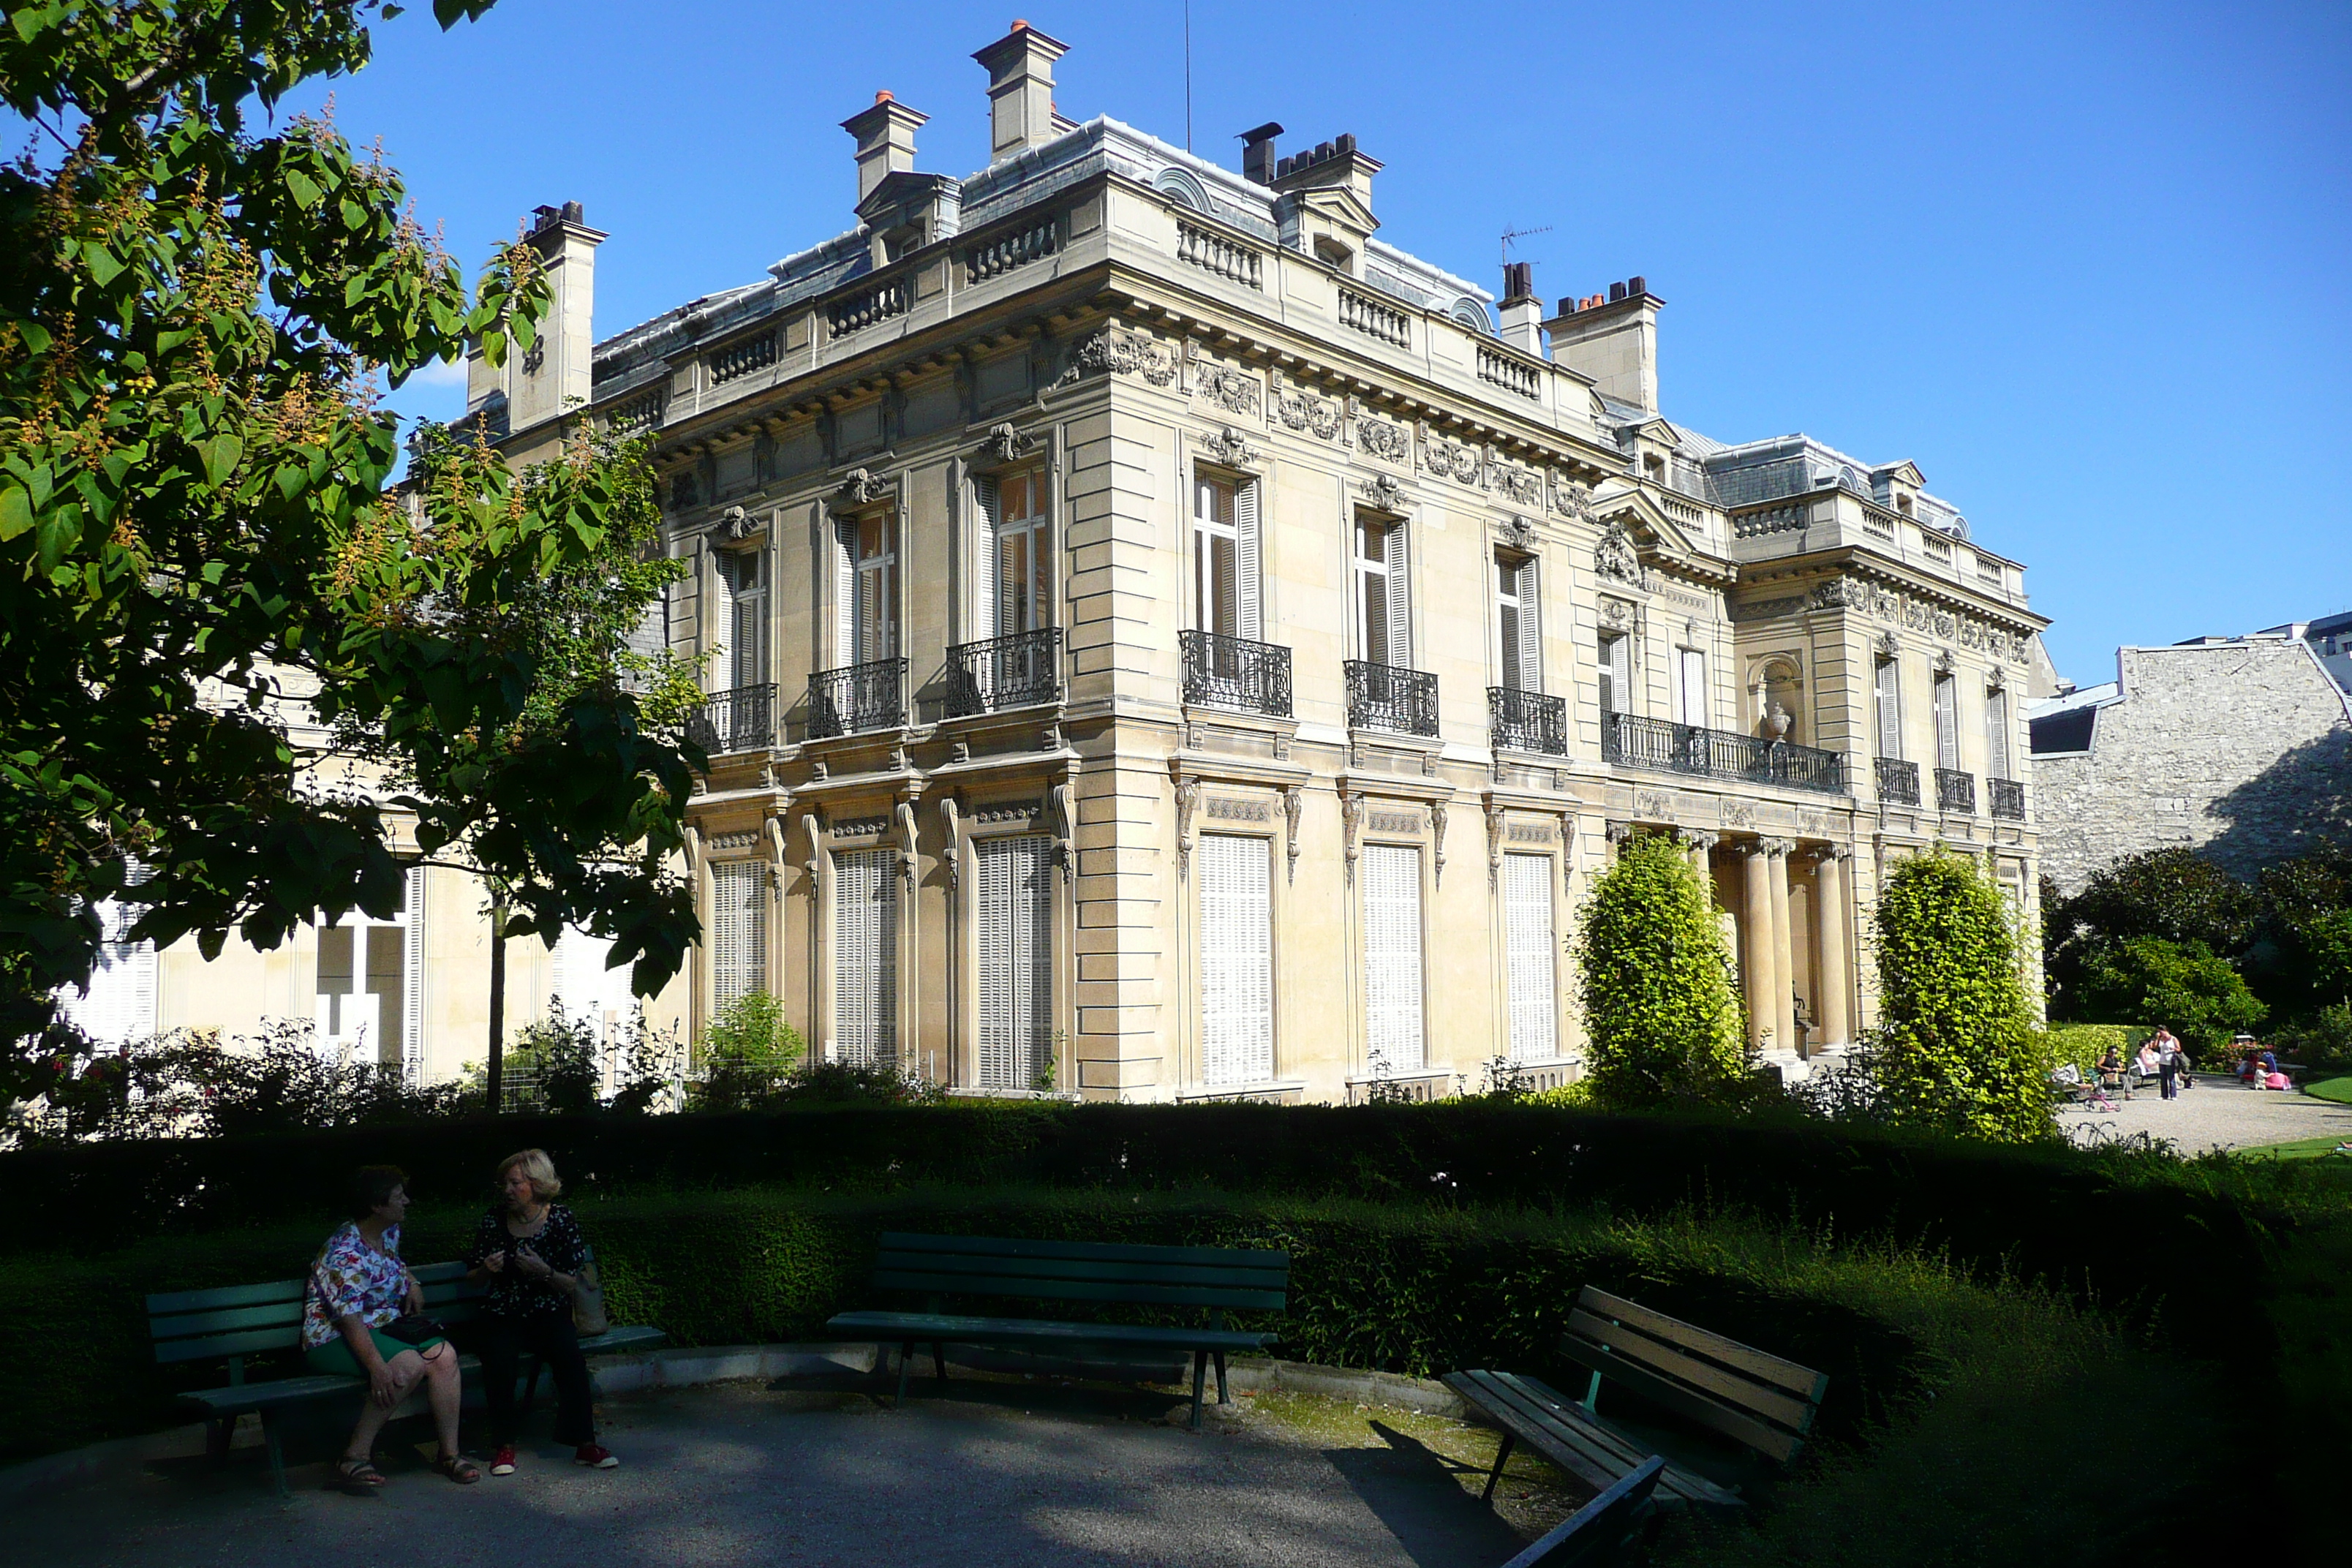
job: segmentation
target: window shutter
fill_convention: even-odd
[[[1265,1081],[1273,1078],[1270,843],[1238,835],[1204,834],[1194,858],[1200,893],[1202,1080],[1211,1087]]]
[[[1516,572],[1517,679],[1513,683],[1520,689],[1531,692],[1543,691],[1538,563],[1532,557],[1518,565]]]
[[[1949,675],[1938,674],[1935,680],[1934,701],[1937,740],[1937,766],[1948,770],[1958,770],[1959,766],[1955,681]]]
[[[1621,634],[1601,637],[1603,674],[1603,708],[1605,712],[1621,713],[1632,711],[1632,678],[1630,654],[1631,637]]]
[[[713,863],[713,990],[715,1005],[720,1007],[744,994],[765,989],[763,862],[742,860]]]
[[[981,901],[980,963],[981,981],[980,1082],[986,1087],[1025,1089],[1034,1088],[1045,1064],[1051,1042],[1051,970],[1050,839],[1039,834],[982,839],[977,846]]]
[[[980,525],[981,596],[976,623],[979,638],[1003,635],[1008,628],[1003,623],[1004,596],[1001,581],[1004,569],[1000,538],[1003,509],[999,481],[995,476],[982,476],[974,480]]]
[[[1875,670],[1877,735],[1877,755],[1892,759],[1902,757],[1899,693],[1899,665],[1895,659],[1887,658],[1878,661]]]
[[[1234,603],[1237,605],[1234,635],[1247,640],[1263,640],[1263,620],[1261,604],[1261,553],[1259,519],[1259,483],[1245,480],[1237,487],[1235,512],[1235,577]]]
[[[896,1066],[896,993],[897,883],[893,852],[886,849],[837,854],[835,858],[836,899],[835,945],[835,1037],[838,1059],[866,1066]]]
[[[1707,707],[1704,651],[1679,647],[1676,651],[1675,681],[1675,720],[1687,726],[1702,728],[1706,727]]]
[[[1558,1056],[1554,925],[1550,857],[1521,853],[1506,855],[1503,880],[1510,1057],[1514,1062],[1549,1061]]]
[[[1425,1060],[1423,1024],[1423,946],[1419,847],[1374,844],[1364,847],[1358,867],[1363,889],[1364,946],[1369,1057],[1390,1073],[1420,1070]]]
[[[1384,531],[1383,555],[1386,571],[1386,650],[1381,654],[1381,662],[1404,668],[1412,665],[1412,643],[1409,616],[1406,528],[1401,523],[1391,525]]]
[[[846,520],[836,524],[835,605],[835,637],[830,658],[836,667],[856,663],[856,620],[857,586],[856,567],[856,524]]]
[[[404,1026],[401,1047],[404,1079],[412,1085],[421,1082],[423,1070],[422,1027],[424,980],[425,868],[413,865],[406,870],[404,894],[406,926],[404,960]]]
[[[2006,689],[1988,689],[1986,699],[1987,752],[1987,772],[1989,776],[2005,779],[2011,778],[2010,754],[2011,740],[2008,699]]]
[[[769,677],[763,548],[723,553],[730,578],[730,654],[733,687],[740,688],[764,685]]]

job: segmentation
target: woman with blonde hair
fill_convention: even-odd
[[[487,1286],[481,1360],[494,1447],[490,1475],[508,1476],[517,1468],[515,1394],[519,1360],[526,1350],[537,1355],[553,1377],[557,1398],[556,1440],[574,1448],[573,1462],[592,1468],[613,1468],[619,1460],[595,1440],[590,1375],[572,1325],[572,1299],[591,1254],[570,1208],[555,1201],[562,1186],[549,1154],[534,1147],[511,1155],[497,1168],[500,1197],[482,1217],[467,1257],[469,1278]]]

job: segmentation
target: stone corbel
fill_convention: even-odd
[[[782,899],[784,871],[788,859],[788,855],[783,818],[774,814],[764,818],[763,827],[772,853],[771,878],[772,887],[778,900]]]
[[[1178,831],[1177,842],[1180,880],[1188,876],[1192,842],[1192,819],[1202,788],[1201,781],[1196,777],[1178,779],[1175,787]]]
[[[1075,874],[1075,835],[1074,783],[1066,776],[1053,784],[1047,795],[1056,861],[1066,876]]]
[[[1366,811],[1366,801],[1361,795],[1350,792],[1342,794],[1340,800],[1343,831],[1343,856],[1346,883],[1352,888],[1360,849],[1360,837]]]
[[[769,527],[769,519],[765,516],[752,517],[740,505],[728,507],[710,526],[713,539],[729,542],[740,542],[764,538]]]
[[[1560,862],[1563,894],[1571,894],[1574,862],[1575,833],[1575,817],[1564,812],[1560,816],[1561,842]]]
[[[690,878],[698,878],[703,865],[703,836],[698,826],[691,823],[683,825],[683,837]]]
[[[1446,861],[1445,849],[1445,836],[1447,822],[1447,805],[1442,801],[1433,801],[1430,805],[1433,834],[1433,879],[1441,885]]]
[[[814,805],[802,818],[805,829],[806,853],[804,868],[814,883],[819,873],[824,828],[823,806]]]
[[[1499,891],[1499,877],[1506,830],[1506,809],[1490,796],[1484,808],[1487,832],[1490,893]]]
[[[1201,450],[1213,461],[1234,468],[1248,468],[1258,462],[1260,455],[1236,428],[1229,426],[1200,441]]]
[[[894,488],[891,480],[873,475],[868,469],[861,468],[850,470],[837,491],[838,499],[851,507],[866,506],[887,497]]]
[[[1634,826],[1632,822],[1612,820],[1605,824],[1605,836],[1609,843],[1621,847],[1632,840],[1634,836]]]
[[[957,797],[951,794],[940,799],[940,809],[943,828],[943,847],[942,852],[950,890],[960,888],[959,805]]]
[[[1368,500],[1378,509],[1391,513],[1401,514],[1404,510],[1406,499],[1402,484],[1393,476],[1381,473],[1368,477],[1360,481],[1360,488]]]
[[[911,889],[916,876],[918,827],[914,805],[911,800],[902,798],[897,805],[895,812],[900,842],[899,852],[900,872]]]
[[[999,464],[1010,464],[1035,448],[1036,444],[1034,437],[1021,431],[1007,421],[992,426],[986,437],[987,448]]]
[[[1301,829],[1304,804],[1304,789],[1302,785],[1293,784],[1283,786],[1283,805],[1286,825],[1285,847],[1287,882],[1295,886],[1296,868],[1302,850]]]

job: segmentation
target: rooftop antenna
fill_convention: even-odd
[[[1184,0],[1182,9],[1183,22],[1184,71],[1186,121],[1185,149],[1189,154],[1192,148],[1192,52],[1190,21],[1190,0]]]
[[[1507,229],[1500,236],[1501,263],[1507,267],[1509,247],[1515,239],[1553,231],[1553,226],[1548,226],[1521,229]]]

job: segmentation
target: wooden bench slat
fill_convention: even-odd
[[[1598,1489],[1607,1488],[1647,1458],[1644,1448],[1539,1381],[1500,1373],[1480,1371],[1445,1374],[1443,1380],[1475,1407],[1559,1467]],[[1689,1470],[1669,1465],[1660,1489],[1677,1503],[1722,1508],[1744,1508],[1746,1500]]]
[[[151,1336],[158,1344],[178,1340],[252,1329],[299,1327],[303,1316],[303,1303],[298,1300],[177,1314],[150,1319]]]
[[[1275,1337],[1271,1333],[1245,1331],[1054,1321],[1047,1320],[1000,1319],[940,1314],[860,1311],[839,1314],[827,1321],[827,1331],[851,1336],[872,1333],[877,1340],[950,1342],[1032,1342],[1073,1345],[1138,1345],[1185,1350],[1210,1349],[1242,1351],[1261,1349]]]
[[[1801,1435],[1810,1425],[1814,1406],[1775,1387],[1759,1384],[1703,1360],[1666,1346],[1629,1326],[1614,1324],[1578,1309],[1570,1314],[1568,1334],[1605,1349],[1613,1357],[1710,1395],[1787,1432]]]
[[[153,1348],[158,1364],[172,1364],[190,1361],[242,1356],[299,1348],[299,1323],[290,1323],[279,1327],[163,1342]]]
[[[303,1296],[306,1281],[300,1278],[244,1286],[150,1294],[146,1299],[146,1309],[151,1315],[166,1314],[249,1306],[289,1300],[299,1303]]]
[[[877,1270],[872,1282],[881,1288],[940,1293],[988,1294],[1046,1300],[1091,1300],[1121,1303],[1282,1310],[1287,1303],[1283,1291],[1252,1290],[1020,1278],[992,1280],[971,1276]]]
[[[1671,1343],[1784,1389],[1815,1405],[1826,1394],[1827,1375],[1741,1342],[1682,1321],[1633,1301],[1588,1285],[1580,1290],[1578,1304],[1600,1316],[1635,1327],[1652,1338]]]
[[[918,1251],[953,1254],[975,1254],[1024,1258],[1081,1258],[1181,1264],[1185,1263],[1287,1268],[1290,1259],[1286,1251],[1096,1243],[894,1232],[882,1234],[878,1243],[882,1251]]]
[[[1558,1346],[1565,1357],[1589,1367],[1661,1406],[1728,1436],[1780,1462],[1789,1462],[1802,1446],[1802,1439],[1727,1405],[1572,1335],[1563,1335]]]
[[[1093,1259],[1009,1258],[995,1255],[938,1254],[885,1248],[877,1258],[877,1270],[924,1272],[990,1277],[1080,1279],[1277,1289],[1286,1283],[1287,1266],[1243,1268],[1231,1266]]]

